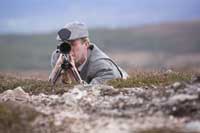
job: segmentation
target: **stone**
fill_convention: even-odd
[[[186,124],[186,129],[187,129],[192,132],[200,132],[200,121],[192,121]]]
[[[177,89],[181,87],[183,85],[179,82],[175,82],[172,86],[173,88]]]
[[[182,102],[186,100],[193,100],[198,99],[198,95],[194,95],[184,94],[179,94],[175,95],[169,98],[168,103],[173,104],[177,103],[178,102]]]
[[[199,83],[200,81],[200,75],[195,75],[193,76],[192,77],[191,82],[194,83]]]
[[[21,87],[18,87],[13,90],[9,90],[5,91],[1,94],[0,93],[0,97],[1,101],[10,101],[8,100],[13,101],[29,101],[30,97],[29,94],[24,91]]]

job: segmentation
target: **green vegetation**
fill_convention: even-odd
[[[0,74],[0,93],[6,90],[11,89],[11,90],[17,88],[15,87],[21,86],[24,90],[24,91],[29,93],[30,94],[36,94],[43,93],[48,94],[53,92],[53,88],[55,91],[54,93],[61,93],[61,94],[68,90],[69,88],[73,86],[74,85],[65,85],[57,84],[52,88],[52,87],[50,83],[47,81],[38,80],[30,79],[21,79],[13,77],[7,76]]]
[[[168,73],[156,73],[151,72],[147,73],[140,73],[136,74],[125,80],[121,79],[116,79],[108,81],[108,84],[114,86],[115,88],[132,87],[150,86],[155,85],[155,86],[168,85],[178,81],[187,81],[191,80],[192,74],[190,73],[182,73],[178,72]]]
[[[10,102],[3,102],[5,103],[0,103],[0,132],[3,133],[24,133],[31,132],[34,130],[31,124],[40,113],[39,113],[33,109],[27,106],[25,106],[18,104]]]
[[[150,86],[155,85],[153,86],[158,86],[167,85],[171,84],[177,81],[188,81],[191,79],[192,75],[193,74],[188,72],[186,73],[176,72],[165,74],[167,73],[157,73],[149,72],[146,72],[142,73],[138,73],[125,80],[121,79],[116,79],[108,81],[107,85],[111,85],[116,88],[131,87]],[[52,87],[48,81],[37,80],[33,79],[21,79],[13,77],[7,76],[0,74],[0,93],[6,90],[10,89],[14,89],[19,86],[21,86],[24,90],[30,94],[36,94],[43,93],[48,94],[53,92],[52,89]],[[68,85],[64,85],[57,83],[54,87],[55,92],[53,93],[57,93],[61,94],[65,92],[70,88],[71,88],[76,84]]]
[[[183,130],[179,129],[180,128],[175,129],[165,128],[155,128],[153,129],[149,129],[138,132],[141,133],[184,133]],[[185,133],[186,133],[186,132],[185,131]]]

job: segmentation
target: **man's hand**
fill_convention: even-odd
[[[69,61],[74,68],[75,66],[75,62],[74,58],[70,53],[69,56]]]
[[[58,59],[56,63],[54,68],[53,68],[51,73],[50,74],[49,79],[49,83],[50,81],[53,86],[59,78],[60,76],[61,70],[62,72],[61,65],[64,61],[64,59],[62,55],[60,54]]]

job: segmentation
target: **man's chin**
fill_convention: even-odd
[[[79,67],[80,66],[84,63],[84,60],[82,59],[76,61],[75,59],[75,65]]]

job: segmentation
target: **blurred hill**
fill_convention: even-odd
[[[190,53],[199,52],[200,50],[200,37],[199,39],[200,31],[200,21],[193,21],[191,22],[169,23],[158,24],[154,25],[148,25],[140,27],[132,27],[117,29],[99,29],[91,30],[93,34],[92,39],[96,41],[98,45],[99,44],[103,44],[102,47],[103,48],[109,51],[117,50],[121,51],[142,51],[163,52],[175,54],[178,52],[179,53]]]
[[[90,37],[91,41],[95,43],[106,52],[121,64],[125,63],[123,60],[133,55],[142,59],[141,53],[150,53],[156,55],[151,57],[153,58],[156,56],[166,55],[175,56],[180,55],[184,57],[183,55],[194,55],[197,59],[200,52],[200,20],[198,21],[166,23],[151,25],[147,25],[139,27],[134,27],[120,28],[114,29],[102,28],[90,29]],[[56,40],[56,32],[52,33],[46,34],[20,35],[10,34],[4,35],[0,35],[0,70],[20,69],[22,70],[39,69],[43,69],[50,70],[50,62],[51,52],[55,49],[57,41]],[[159,61],[155,64],[162,64],[163,62],[159,62]],[[137,56],[133,54],[140,52]],[[152,62],[147,59],[143,61]],[[158,58],[161,60],[163,61],[163,58]],[[149,54],[146,55],[149,56]]]

